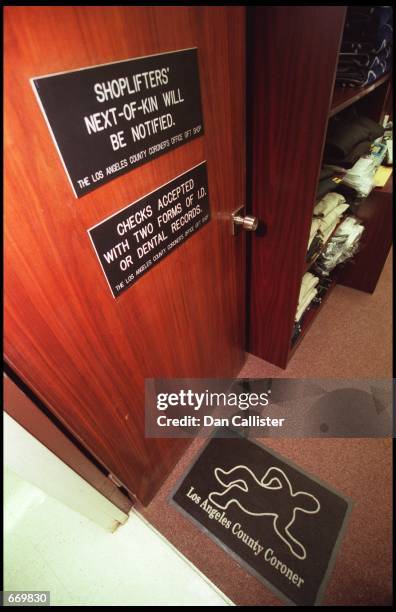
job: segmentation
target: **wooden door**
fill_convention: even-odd
[[[244,288],[244,237],[230,235],[230,213],[245,202],[244,100],[245,57],[244,51],[245,9],[241,7],[144,7],[140,6],[108,7],[9,7],[5,11],[5,357],[8,364],[100,462],[143,502],[147,503],[185,448],[186,440],[146,439],[144,432],[144,379],[151,377],[218,377],[235,375],[243,362]],[[33,77],[197,46],[205,134],[105,184],[76,200],[29,81]],[[111,294],[87,236],[87,229],[205,160],[207,164],[211,220],[115,300]]]
[[[280,367],[285,369],[297,344],[292,347],[291,341],[302,276],[306,270],[305,260],[323,149],[346,10],[345,6],[282,6],[260,5],[249,9],[249,34],[252,41],[249,82],[250,88],[248,115],[251,123],[251,171],[252,201],[251,212],[266,224],[266,232],[253,238],[251,252],[250,335],[248,348],[251,353]]]

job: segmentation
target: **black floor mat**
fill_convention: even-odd
[[[214,438],[207,444],[172,496],[173,501],[212,538],[256,576],[291,603],[299,605],[317,605],[324,591],[351,502],[288,461],[278,456],[274,452],[244,438]]]

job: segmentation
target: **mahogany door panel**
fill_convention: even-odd
[[[210,377],[233,376],[242,365],[244,310],[244,236],[230,236],[230,213],[244,203],[245,185],[244,108],[245,68],[245,9],[241,7],[137,7],[42,6],[5,8],[5,357],[8,363],[86,447],[133,493],[146,504],[186,446],[184,440],[146,439],[144,435],[144,379],[150,377]],[[197,46],[201,89],[204,135],[182,145],[76,199],[29,81],[33,77]],[[207,164],[211,221],[114,300],[87,235],[87,229],[205,160]]]
[[[291,339],[305,259],[323,148],[346,10],[345,6],[273,6],[261,5],[249,8],[249,28],[252,39],[251,60],[249,64],[251,143],[249,150],[252,159],[251,172],[251,212],[266,224],[266,234],[253,236],[251,253],[250,352],[285,369],[290,355]]]

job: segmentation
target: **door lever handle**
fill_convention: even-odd
[[[250,215],[243,215],[244,208],[242,207],[232,213],[232,235],[237,235],[238,227],[240,227],[246,231],[250,231],[252,232],[256,230],[258,226],[258,218],[254,216]]]

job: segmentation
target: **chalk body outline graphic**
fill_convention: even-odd
[[[211,491],[208,497],[209,501],[225,511],[233,502],[245,513],[252,516],[272,516],[274,530],[279,537],[288,547],[293,555],[300,560],[305,560],[307,555],[306,550],[302,543],[293,536],[289,530],[295,520],[297,511],[307,514],[316,514],[320,511],[321,507],[319,500],[313,495],[305,491],[298,491],[294,492],[289,479],[283,470],[275,466],[269,467],[260,481],[251,469],[244,465],[237,465],[227,471],[219,467],[214,468],[214,472],[216,479],[224,488],[222,492]],[[236,478],[228,483],[224,482],[224,476],[228,476],[238,470],[247,473],[254,481],[259,486],[266,490],[275,491],[283,488],[285,482],[287,486],[291,498],[309,498],[317,505],[312,509],[299,506],[294,506],[291,520],[280,529],[280,512],[254,512],[243,506],[243,501],[247,498],[246,494],[241,500],[235,497],[229,498],[223,506],[218,500],[228,495],[230,491],[240,489],[244,494],[249,493],[249,486],[246,478],[238,474]]]

